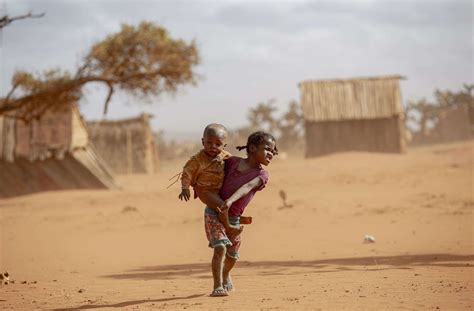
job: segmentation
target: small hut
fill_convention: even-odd
[[[91,139],[97,151],[106,161],[115,174],[125,174],[142,173],[151,174],[156,172],[158,168],[158,154],[149,120],[152,116],[148,114],[141,114],[139,117],[109,121],[104,120],[95,122],[88,122],[88,128]]]
[[[0,116],[0,197],[8,197],[27,194],[41,191],[75,189],[114,189],[118,187],[107,166],[95,152],[89,141],[86,128],[76,104],[63,105],[59,110],[48,111],[38,120],[34,120],[28,123],[6,116]]]
[[[401,95],[399,81],[402,77],[398,75],[358,78],[349,79],[304,81],[299,84],[303,113],[305,121],[306,143],[306,157],[313,157],[335,152],[348,151],[366,151],[399,153],[404,151],[405,145],[404,111],[401,101]]]

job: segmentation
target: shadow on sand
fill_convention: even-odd
[[[342,258],[306,261],[261,261],[255,262],[243,261],[238,263],[238,270],[253,269],[253,273],[259,275],[284,275],[302,273],[321,273],[351,271],[375,271],[397,269],[412,269],[417,267],[432,266],[450,268],[472,267],[473,266],[470,262],[474,260],[474,255],[432,254],[424,254],[422,255],[382,256],[351,258]],[[171,279],[188,277],[201,278],[210,278],[210,263],[196,263],[194,264],[168,265],[145,267],[120,274],[103,276],[103,277],[117,279],[135,279],[142,280],[165,279]],[[75,307],[52,309],[52,311],[93,309],[104,308],[125,308],[129,306],[147,303],[152,303],[173,301],[190,299],[207,296],[202,294],[189,295],[191,296],[154,299],[136,300],[110,304],[89,304]],[[292,272],[284,271],[291,268]],[[303,268],[300,270],[294,270],[294,268]],[[311,269],[311,271],[305,270],[305,268]]]
[[[144,303],[165,302],[170,301],[189,299],[197,298],[206,295],[199,294],[197,295],[192,295],[184,297],[177,297],[157,299],[136,300],[112,304],[93,305],[91,304],[74,307],[51,309],[49,310],[55,311],[78,310],[92,309],[105,308],[124,308],[128,306],[141,304]]]
[[[244,261],[238,262],[238,270],[242,270],[250,268],[257,270],[254,274],[261,275],[270,275],[289,274],[282,272],[288,268],[311,268],[311,273],[321,273],[351,271],[375,271],[397,269],[411,269],[415,267],[432,266],[451,268],[456,268],[472,266],[469,262],[474,260],[474,255],[432,254],[423,254],[421,255],[381,256],[350,258],[345,258],[304,261],[293,260],[289,261],[260,261],[254,262]],[[139,269],[131,270],[121,274],[107,275],[103,277],[117,279],[136,279],[141,280],[164,279],[172,279],[184,277],[206,278],[210,278],[210,263],[195,263],[193,264],[167,265],[144,267]],[[301,271],[301,273],[307,273],[307,271]],[[291,274],[295,274],[294,270]]]

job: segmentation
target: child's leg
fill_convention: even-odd
[[[211,208],[215,210],[219,207],[223,205],[224,202],[217,192],[197,192],[197,194],[200,200],[206,205]]]
[[[209,207],[215,210],[223,204],[224,202],[218,193],[212,192],[196,192],[200,200]],[[243,231],[243,227],[239,227],[233,226],[229,224],[228,215],[228,210],[223,213],[219,213],[218,216],[219,221],[224,224],[226,230],[233,234],[238,234]]]

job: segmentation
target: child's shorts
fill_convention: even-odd
[[[218,212],[206,206],[204,213],[204,220],[206,235],[209,242],[209,247],[213,248],[219,245],[223,245],[227,247],[227,251],[226,255],[230,257],[235,259],[239,259],[239,250],[241,242],[241,235],[233,236],[227,236],[224,225],[219,221],[218,216]],[[229,219],[230,224],[240,226],[240,217],[234,217],[230,216]]]

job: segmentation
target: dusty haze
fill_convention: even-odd
[[[24,310],[39,309],[115,309],[268,310],[379,310],[383,309],[418,310],[473,310],[473,190],[472,179],[473,141],[410,149],[406,154],[344,153],[314,159],[280,158],[269,166],[270,182],[266,189],[258,194],[246,211],[255,221],[244,229],[240,261],[234,270],[235,291],[227,298],[208,298],[212,285],[210,262],[212,251],[208,248],[203,226],[203,206],[196,200],[186,204],[177,200],[178,186],[166,190],[168,179],[181,169],[182,161],[167,163],[159,174],[119,176],[124,189],[115,191],[72,191],[41,193],[0,201],[1,250],[0,269],[9,271],[14,284],[0,286],[0,308]],[[290,208],[284,208],[278,192],[285,190]],[[365,233],[374,236],[377,243],[362,244]]]

